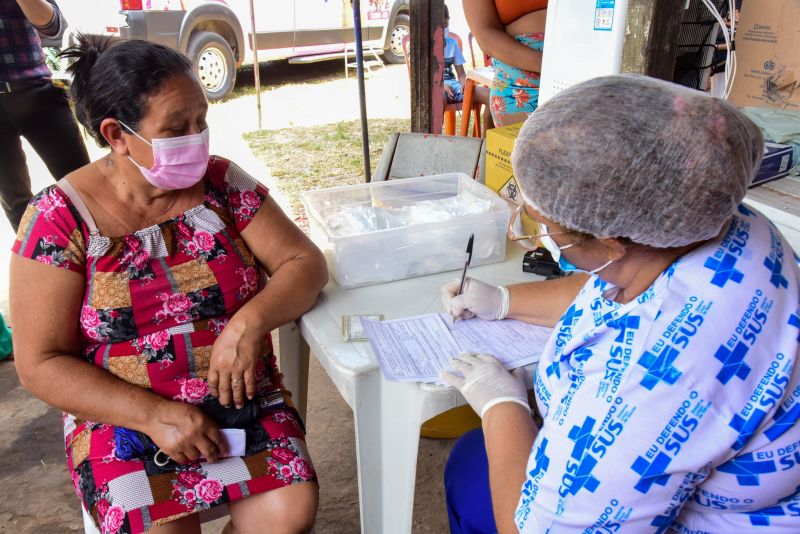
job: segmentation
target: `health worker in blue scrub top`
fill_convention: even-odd
[[[521,131],[511,158],[525,203],[519,208],[541,224],[541,235],[527,236],[528,245],[542,243],[571,275],[557,280],[498,288],[471,278],[462,296],[452,283],[442,288],[446,307],[455,315],[493,320],[508,317],[554,328],[531,383],[522,383],[489,355],[460,355],[443,379],[460,390],[482,419],[482,429],[463,437],[454,448],[445,475],[451,530],[458,533],[663,532],[800,532],[800,457],[799,274],[797,258],[778,229],[762,214],[741,202],[762,158],[764,138],[752,122],[726,102],[666,82],[639,76],[613,76],[595,79],[562,91],[532,114]],[[525,390],[533,388],[543,424],[536,428]]]

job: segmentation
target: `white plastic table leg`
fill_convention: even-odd
[[[309,369],[309,347],[300,334],[300,331],[295,321],[279,327],[278,342],[278,349],[280,361],[279,366],[283,376],[284,385],[292,394],[292,400],[301,417],[305,422],[307,406],[308,375]]]
[[[377,370],[357,380],[356,388],[361,390],[356,396],[359,401],[354,408],[359,484],[361,528],[363,534],[405,534],[411,532],[414,494],[420,427],[422,422],[420,396],[413,392],[418,384],[385,382]]]

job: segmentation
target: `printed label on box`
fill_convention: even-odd
[[[797,22],[800,18],[800,0],[748,0],[743,6],[740,18],[736,25],[736,73],[728,101],[739,107],[751,106],[793,110],[800,110],[800,92],[798,88],[798,74],[800,70],[800,34],[797,30]]]
[[[789,165],[790,158],[791,156],[787,154],[787,155],[783,156],[781,160],[780,169],[779,167],[779,172],[783,172],[786,171]]]
[[[499,189],[498,193],[500,197],[506,200],[517,204],[521,203],[518,186],[515,178],[512,175],[509,180]]]
[[[615,5],[615,0],[596,0],[596,5],[594,17],[594,31],[611,31],[613,26],[613,21]]]

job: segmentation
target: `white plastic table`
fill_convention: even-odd
[[[280,341],[281,366],[287,388],[294,392],[299,411],[304,415],[308,365],[308,347],[317,358],[354,414],[361,522],[361,531],[366,534],[402,534],[411,532],[416,468],[420,428],[424,421],[447,410],[465,404],[464,399],[455,389],[426,384],[388,382],[383,377],[368,342],[343,342],[341,334],[341,315],[366,314],[382,314],[389,319],[443,311],[438,288],[445,282],[460,275],[458,270],[434,275],[348,290],[341,289],[335,282],[329,283],[315,308],[300,319],[301,342],[295,332],[282,331]],[[523,250],[509,242],[505,262],[469,269],[469,275],[490,283],[505,284],[542,279],[521,271]]]

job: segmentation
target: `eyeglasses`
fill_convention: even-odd
[[[541,246],[541,237],[548,236],[565,234],[568,232],[549,232],[545,224],[539,223],[526,214],[524,208],[524,204],[520,204],[513,213],[510,219],[507,229],[507,237],[512,241],[517,242],[522,246],[528,250],[535,250]],[[515,228],[518,220],[520,221],[520,227],[524,232],[529,228],[535,228],[541,231],[528,235],[518,235]]]

